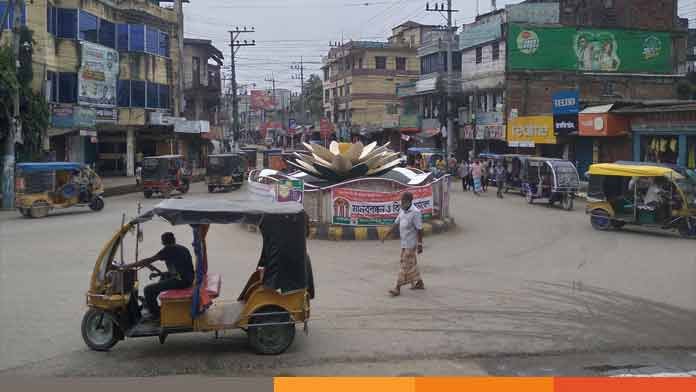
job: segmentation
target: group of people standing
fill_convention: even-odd
[[[476,159],[470,162],[464,159],[460,162],[457,170],[457,174],[462,181],[463,192],[466,192],[471,189],[475,195],[480,196],[480,194],[487,191],[488,185],[491,179],[494,179],[497,186],[497,197],[502,198],[507,178],[507,170],[502,162],[484,161]]]

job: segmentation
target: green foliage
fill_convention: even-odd
[[[33,69],[32,65],[33,45],[33,32],[24,26],[20,31],[19,69],[15,70],[15,58],[11,45],[0,47],[0,139],[4,139],[10,127],[14,107],[13,98],[18,92],[20,97],[20,118],[24,144],[20,149],[23,159],[36,159],[40,153],[42,135],[48,127],[50,115],[48,105],[42,95],[34,93],[32,89]]]
[[[305,84],[305,110],[309,110],[312,121],[318,121],[323,115],[323,84],[321,78],[315,74],[311,74]]]

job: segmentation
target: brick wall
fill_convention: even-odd
[[[568,25],[582,25],[590,27],[610,27],[657,30],[678,30],[679,23],[677,15],[677,0],[560,0],[560,14],[561,24]]]
[[[648,100],[671,99],[675,98],[674,86],[675,80],[671,78],[631,76],[584,76],[572,74],[556,73],[537,73],[530,75],[518,73],[509,73],[506,79],[507,94],[506,101],[508,107],[507,111],[513,108],[518,109],[520,115],[550,114],[552,110],[552,95],[559,90],[570,89],[579,89],[582,102],[594,105],[613,103],[620,100]]]

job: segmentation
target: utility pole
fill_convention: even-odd
[[[446,34],[447,38],[447,81],[446,92],[447,96],[446,114],[447,126],[446,124],[447,134],[447,138],[445,156],[456,150],[455,141],[456,143],[456,135],[454,131],[453,104],[452,100],[453,64],[453,54],[454,32],[452,18],[452,14],[460,11],[452,9],[452,0],[447,0],[447,4],[445,7],[444,3],[436,4],[431,8],[430,4],[426,2],[426,11],[431,12],[437,12],[444,16],[446,12],[447,28]]]
[[[10,122],[9,132],[6,134],[3,163],[3,180],[2,184],[3,203],[2,207],[6,209],[10,209],[14,208],[15,198],[15,143],[20,142],[22,138],[22,134],[20,114],[20,92],[17,88],[13,98],[13,116]],[[13,34],[13,52],[15,60],[15,75],[19,67],[20,34],[21,28],[21,16],[24,5],[24,0],[15,0],[7,5],[6,15],[9,11],[10,7],[14,7]],[[7,18],[3,15],[3,20]]]
[[[236,72],[235,63],[235,55],[239,48],[247,46],[256,46],[255,40],[248,42],[247,40],[241,41],[237,40],[242,33],[251,33],[255,32],[253,26],[250,30],[245,26],[242,30],[238,26],[233,30],[229,31],[231,40],[230,46],[231,48],[231,57],[230,61],[231,69],[232,108],[233,112],[232,126],[234,149],[236,152],[239,148],[238,144],[239,142],[239,118],[237,92]]]
[[[300,117],[306,122],[305,113],[305,105],[304,72],[304,64],[302,56],[300,62],[295,64],[291,66],[291,69],[300,71],[299,77],[297,75],[293,75],[293,79],[297,79],[299,78],[300,82],[301,91],[300,96]]]
[[[273,121],[277,121],[277,116],[278,106],[276,94],[276,79],[274,75],[273,75],[269,78],[265,78],[264,81],[272,83],[272,93],[273,111],[272,109],[273,114],[272,117]],[[275,139],[277,132],[274,132],[273,138]]]

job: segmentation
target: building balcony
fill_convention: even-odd
[[[173,6],[167,7],[160,6],[158,3],[152,0],[113,0],[117,8],[124,12],[128,16],[139,17],[148,16],[171,23],[177,23],[177,14]],[[185,3],[189,1],[184,0]]]

